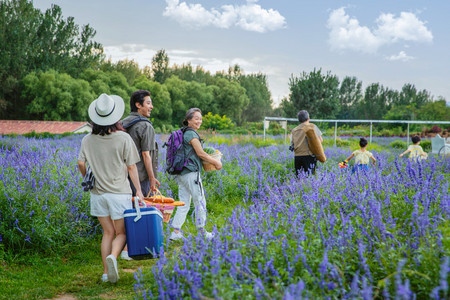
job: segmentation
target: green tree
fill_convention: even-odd
[[[215,113],[217,112],[214,107],[214,93],[213,95],[214,88],[203,83],[199,83],[194,81],[190,82],[182,80],[176,76],[171,76],[164,84],[169,92],[172,101],[173,115],[172,117],[174,125],[179,125],[184,118],[187,109],[194,107],[197,107],[201,109],[204,114],[211,111]]]
[[[26,109],[30,117],[35,119],[50,120],[84,121],[88,119],[87,113],[90,102],[96,98],[92,93],[88,81],[73,78],[67,74],[60,74],[53,70],[45,72],[33,72],[27,75],[23,80],[24,87],[23,96],[28,99],[32,99]]]
[[[450,121],[450,108],[447,104],[445,99],[441,97],[437,101],[429,102],[425,104],[418,109],[417,115],[417,119],[419,120],[423,120],[446,121]]]
[[[238,79],[239,84],[246,90],[246,94],[249,99],[249,103],[244,111],[243,116],[243,121],[248,122],[257,122],[262,121],[264,117],[270,115],[272,111],[272,101],[270,92],[268,88],[266,75],[259,73],[258,74],[240,75]]]
[[[125,103],[126,113],[130,111],[129,101],[131,94],[133,91],[132,87],[129,85],[124,75],[117,71],[109,71],[105,72],[100,70],[86,69],[80,75],[80,79],[86,80],[90,85],[93,93],[97,98],[101,93],[113,94],[122,97]]]
[[[158,51],[152,59],[151,65],[153,74],[153,80],[162,84],[164,83],[168,76],[169,57],[164,49],[162,49]]]
[[[326,75],[322,74],[321,69],[317,70],[315,69],[309,73],[303,72],[300,77],[295,77],[292,75],[289,81],[290,95],[288,101],[290,105],[285,101],[282,101],[283,108],[287,116],[294,118],[299,110],[307,110],[312,118],[334,118],[338,112],[339,108],[339,81],[337,77],[329,72]]]
[[[246,90],[236,81],[230,81],[224,78],[219,78],[215,78],[215,83],[213,87],[213,91],[217,113],[228,116],[239,125],[241,125],[243,121],[243,114],[248,105],[250,100],[246,94]]]
[[[115,66],[115,70],[123,74],[127,81],[130,86],[132,86],[136,78],[140,76],[142,73],[139,67],[138,63],[133,60],[129,60],[125,59],[126,60],[121,60],[116,63]]]
[[[35,71],[45,71],[51,69],[74,76],[87,67],[97,65],[103,56],[102,45],[91,40],[95,36],[95,32],[89,25],[83,26],[81,30],[72,17],[64,19],[60,7],[54,5],[44,13],[34,7],[31,1],[22,0],[0,1],[0,83],[0,98],[7,102],[7,108],[2,115],[11,118],[23,118],[23,107],[28,102],[21,98],[20,85],[21,80],[29,73]]]
[[[392,106],[392,108],[385,114],[384,119],[389,120],[415,120],[416,113],[416,109],[414,105],[395,105],[397,106]]]
[[[337,114],[337,118],[342,119],[353,119],[357,118],[357,114],[356,109],[363,96],[362,95],[362,82],[358,81],[356,77],[350,77],[346,76],[342,81],[339,88],[339,113]]]
[[[391,106],[392,99],[395,95],[395,93],[388,89],[385,89],[380,83],[374,83],[366,87],[364,97],[360,103],[358,109],[359,115],[361,119],[372,120],[376,120],[383,119],[385,115],[389,110]]]
[[[396,105],[412,105],[416,107],[417,108],[419,108],[429,102],[432,101],[432,98],[428,91],[424,90],[420,91],[417,91],[416,87],[412,84],[406,83],[408,84],[403,85],[401,92],[400,92],[398,97],[396,100],[393,104]]]

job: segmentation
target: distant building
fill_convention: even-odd
[[[65,121],[39,121],[17,120],[0,120],[0,134],[22,134],[34,132],[39,133],[48,132],[54,134],[60,134],[68,132],[75,133],[91,132],[92,126],[87,122]]]

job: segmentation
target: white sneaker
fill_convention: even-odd
[[[172,232],[169,238],[171,240],[181,240],[183,238],[183,234],[181,232],[175,233],[176,232]]]
[[[103,274],[102,277],[102,282],[109,282],[108,277],[108,275],[107,274]]]
[[[122,260],[123,259],[129,261],[130,261],[134,259],[130,257],[129,258],[128,251],[122,251],[120,256]]]
[[[115,283],[118,281],[119,277],[118,271],[117,268],[117,261],[115,256],[111,254],[112,255],[110,255],[106,257],[106,261],[108,269],[108,271],[107,275],[108,279],[111,283]]]

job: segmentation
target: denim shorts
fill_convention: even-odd
[[[115,220],[124,218],[124,210],[132,208],[131,194],[116,194],[112,193],[96,194],[91,193],[90,202],[91,207],[90,212],[92,216],[99,217],[105,217],[110,216],[112,220]]]

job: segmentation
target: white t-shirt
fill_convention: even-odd
[[[91,192],[95,194],[112,193],[118,193],[131,194],[131,189],[128,179],[128,173],[127,166],[130,166],[140,161],[139,154],[132,139],[127,133],[121,131],[117,131],[108,135],[100,136],[102,135],[88,134],[83,138],[80,151],[78,158],[79,161],[88,162],[95,178],[95,184]]]

